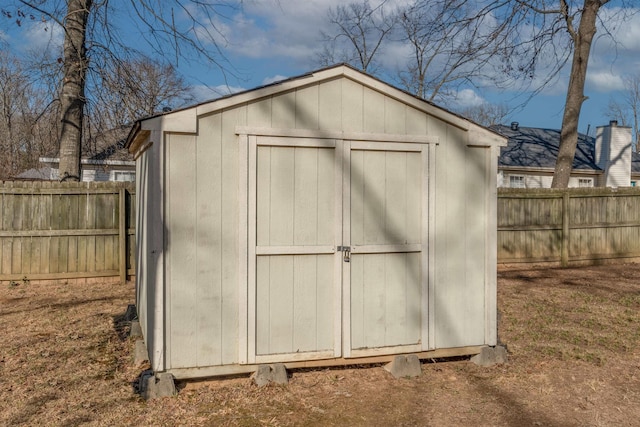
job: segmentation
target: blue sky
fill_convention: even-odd
[[[321,47],[320,31],[326,28],[326,19],[329,8],[345,2],[338,0],[244,0],[240,9],[225,9],[225,16],[216,21],[216,28],[220,35],[218,42],[235,71],[224,77],[219,69],[201,64],[197,61],[179,61],[179,70],[194,87],[201,100],[214,98],[218,95],[240,90],[249,89],[284,78],[299,75],[318,68],[317,53]],[[597,126],[607,124],[610,118],[606,114],[606,106],[611,98],[619,98],[624,91],[623,76],[640,73],[640,15],[639,10],[624,23],[619,23],[612,18],[618,10],[619,1],[614,0],[600,15],[612,31],[613,38],[605,35],[601,28],[592,48],[585,92],[589,99],[583,104],[579,130],[585,133],[589,124],[592,131]],[[523,126],[560,128],[568,76],[568,69],[523,107],[514,111],[505,121],[518,121]],[[19,28],[7,26],[0,27],[0,36],[6,40],[14,51],[52,47],[61,40],[62,32],[51,25],[46,33],[41,22],[29,22]],[[512,107],[521,104],[528,95],[504,90],[487,85],[479,89],[471,86],[459,89],[457,101],[458,107],[484,102],[506,103]],[[393,44],[386,47],[381,58],[384,67],[390,70],[401,68],[407,54],[402,48]],[[393,78],[394,72],[390,72],[383,79],[394,85],[400,86]],[[403,5],[408,0],[388,0],[387,5]],[[442,104],[447,109],[453,105]]]
[[[314,55],[320,47],[320,31],[326,27],[326,15],[330,7],[343,3],[339,0],[280,0],[276,2],[262,1],[245,2],[243,10],[237,12],[231,21],[224,24],[229,59],[239,70],[246,72],[247,80],[229,82],[235,88],[251,88],[284,77],[294,76],[318,68]],[[601,18],[607,22],[614,38],[605,36],[602,27],[597,35],[592,49],[585,92],[589,99],[583,105],[579,131],[585,132],[590,124],[592,132],[596,126],[607,124],[609,120],[605,110],[610,98],[620,96],[624,87],[622,81],[623,76],[640,72],[640,16],[637,12],[626,22],[616,25],[612,18],[618,10],[618,2],[614,1],[601,14]],[[540,94],[536,96],[522,109],[518,109],[509,117],[508,121],[518,121],[524,126],[560,128],[569,71],[568,66],[564,73]],[[481,90],[469,87],[459,93],[459,103],[471,105],[484,101],[496,103],[504,102],[514,107],[520,104],[528,95],[486,87]],[[390,70],[401,66],[405,57],[402,51],[391,46],[384,51],[385,63]],[[218,87],[225,84],[214,74],[198,73],[199,78],[211,87]],[[407,0],[396,0],[387,4],[404,4]],[[384,79],[397,85],[392,77]]]

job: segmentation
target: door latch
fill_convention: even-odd
[[[337,249],[338,251],[342,251],[343,253],[343,261],[346,262],[350,262],[350,256],[351,248],[348,246],[338,246]]]

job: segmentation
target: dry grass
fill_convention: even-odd
[[[500,337],[510,350],[510,364],[483,369],[463,360],[423,364],[423,376],[416,379],[393,380],[380,366],[293,372],[289,386],[268,386],[259,390],[246,377],[179,385],[181,389],[176,397],[145,402],[134,393],[134,382],[144,367],[132,367],[133,342],[126,337],[126,325],[121,319],[134,294],[132,284],[52,285],[2,282],[0,295],[0,425],[237,425],[241,426],[332,425],[392,426],[495,425],[603,426],[640,425],[640,300],[639,265],[632,264],[573,269],[501,270],[499,276]]]

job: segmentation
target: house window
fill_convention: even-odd
[[[638,181],[631,181],[631,187],[636,187],[636,182]]]
[[[135,181],[135,172],[114,171],[113,174],[113,181]]]
[[[525,188],[525,185],[524,176],[514,175],[510,175],[509,180],[509,186],[512,188]]]
[[[580,178],[578,182],[578,187],[593,187],[593,179],[589,178]]]

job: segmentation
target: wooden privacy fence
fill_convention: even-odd
[[[499,263],[536,262],[559,262],[564,266],[578,262],[593,263],[611,259],[640,257],[640,189],[632,188],[619,189],[603,188],[579,188],[563,190],[547,189],[499,189],[498,194],[497,221],[498,225],[498,252],[497,257]]]
[[[119,276],[121,280],[135,273],[135,188],[133,183],[113,183],[0,182],[0,280],[41,280]],[[632,188],[622,189],[591,188],[562,190],[540,189],[498,189],[498,263],[515,263],[559,262],[563,265],[578,262],[596,262],[610,259],[640,258],[640,189]]]
[[[0,182],[0,280],[40,280],[118,276],[124,281],[128,274],[135,274],[135,232],[131,225],[135,223],[134,183],[108,182],[95,183],[23,182]]]

